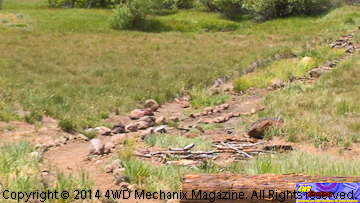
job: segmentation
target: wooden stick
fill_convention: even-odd
[[[240,150],[233,147],[227,143],[226,144],[222,142],[222,144],[227,146],[231,149],[239,153],[243,154],[248,157],[251,158],[252,158],[254,157]]]

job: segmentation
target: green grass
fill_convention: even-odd
[[[290,141],[299,142],[307,142],[317,146],[321,145],[330,146],[349,146],[360,138],[360,125],[358,124],[360,120],[360,96],[358,93],[360,90],[360,84],[358,79],[360,75],[359,53],[352,57],[352,59],[341,63],[338,68],[324,75],[319,82],[314,85],[309,85],[297,83],[282,91],[270,94],[266,97],[264,103],[267,109],[258,115],[261,117],[267,117],[280,116],[285,119],[286,124],[283,129],[271,131],[269,136],[280,136],[284,137]]]
[[[212,146],[212,142],[211,141],[204,138],[199,137],[195,138],[188,138],[177,135],[168,135],[170,134],[160,135],[153,134],[148,136],[145,139],[146,144],[147,144],[151,146],[157,146],[163,148],[182,148],[192,143],[195,143],[195,147],[191,150],[198,150],[205,151],[210,150]]]
[[[256,23],[250,20],[248,16],[244,16],[234,21],[226,20],[222,15],[199,11],[181,11],[171,15],[155,17],[155,19],[171,29],[166,32],[157,33],[132,31],[116,31],[109,28],[108,20],[112,15],[112,10],[90,9],[60,9],[49,8],[43,0],[5,0],[0,15],[21,13],[26,20],[23,27],[10,27],[0,24],[0,49],[5,51],[0,56],[0,117],[1,121],[26,120],[31,123],[37,122],[44,114],[63,121],[59,126],[66,130],[78,130],[99,125],[101,119],[107,117],[106,112],[116,111],[125,114],[147,99],[152,98],[162,104],[196,88],[200,93],[195,94],[192,104],[197,107],[220,103],[228,99],[220,94],[214,100],[204,97],[203,90],[216,78],[226,74],[232,76],[259,58],[272,56],[276,53],[289,52],[302,53],[313,49],[320,43],[338,36],[354,29],[354,25],[345,21],[350,17],[357,23],[360,23],[359,7],[344,7],[333,11],[325,15],[314,17],[296,17],[280,19],[263,23]],[[19,110],[31,111],[28,118],[22,118],[17,114]],[[216,31],[234,27],[236,31],[228,33],[216,32]],[[211,29],[205,33],[203,29]]]
[[[272,173],[275,174],[291,174],[289,173],[312,175],[344,176],[358,176],[359,174],[358,170],[359,164],[359,160],[343,160],[328,154],[324,155],[314,155],[302,152],[290,152],[292,153],[277,154],[274,159],[267,156],[257,156],[255,159],[247,161],[236,162],[231,165],[228,170],[235,173],[258,174]]]
[[[156,167],[143,161],[131,158],[133,159],[124,160],[123,164],[126,169],[125,173],[129,177],[131,182],[137,184],[140,188],[145,189],[148,191],[157,191],[166,189],[170,189],[172,191],[179,191],[181,188],[182,178],[184,173],[221,173],[221,168],[213,163],[209,162],[201,165],[196,169],[191,169],[187,167],[181,166],[172,165]]]
[[[21,142],[19,143],[2,143],[0,147],[0,152],[2,155],[0,159],[0,185],[3,191],[7,190],[13,192],[34,192],[39,191],[39,194],[44,191],[56,191],[60,193],[63,191],[68,191],[77,189],[84,190],[82,189],[88,190],[92,189],[94,183],[87,173],[79,171],[80,177],[76,177],[72,175],[65,175],[64,173],[51,171],[54,176],[53,180],[48,180],[41,175],[42,169],[46,167],[48,163],[44,162],[41,157],[30,157],[29,154],[34,151],[34,147],[29,142]],[[49,202],[72,202],[75,196],[71,193],[71,194],[68,200],[63,199],[55,200],[56,199],[46,200]],[[6,196],[1,195],[1,202],[6,202],[5,198],[10,194],[5,193]],[[54,184],[54,180],[55,180],[58,184]],[[26,202],[26,199],[22,200]],[[30,201],[34,201],[31,198]]]
[[[198,167],[198,169],[191,169],[187,167],[173,165],[157,167],[140,160],[130,159],[124,161],[124,166],[126,169],[126,175],[130,177],[130,181],[136,184],[141,188],[150,191],[157,191],[161,189],[170,189],[173,191],[179,191],[181,188],[182,178],[185,173],[223,173],[227,172],[243,174],[263,174],[267,173],[280,174],[288,174],[293,173],[311,175],[356,176],[360,175],[357,169],[360,167],[359,159],[349,160],[344,160],[328,154],[318,155],[314,155],[302,152],[295,152],[279,154],[275,155],[275,158],[270,158],[268,155],[258,156],[251,160],[235,162],[226,167],[220,167],[219,165],[209,162]]]
[[[345,50],[339,49],[333,49],[327,46],[325,47],[319,47],[319,48],[307,51],[298,55],[300,59],[305,56],[312,57],[313,61],[307,64],[303,63],[298,60],[293,58],[276,61],[266,67],[261,68],[252,73],[244,75],[234,81],[234,87],[235,91],[246,91],[250,87],[254,87],[265,88],[271,85],[275,80],[280,79],[287,81],[290,77],[294,77],[307,76],[309,71],[313,68],[315,68],[322,64],[324,61],[338,59],[344,54],[345,54]]]

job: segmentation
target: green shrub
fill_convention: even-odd
[[[182,9],[189,9],[194,7],[195,3],[195,1],[193,0],[174,0],[175,5],[176,3],[177,8]]]
[[[242,10],[242,0],[213,0],[213,3],[217,10],[224,14],[229,18],[232,19],[237,15],[241,14]]]
[[[146,16],[150,13],[150,9],[151,1],[149,0],[129,0],[125,3],[123,3],[116,6],[114,10],[115,14],[113,20],[112,18],[111,26],[115,29],[137,29],[143,26],[146,19]]]
[[[107,8],[113,8],[115,4],[118,4],[122,1],[120,0],[48,0],[48,3],[53,6],[60,7],[68,7],[73,8],[71,7],[84,8],[98,7]]]
[[[214,3],[214,0],[200,0],[200,3],[207,9],[205,10],[211,11],[215,11],[216,9],[216,7]]]
[[[76,129],[76,125],[71,118],[63,118],[62,120],[61,118],[58,124],[58,125],[63,131],[70,132],[74,131]]]
[[[287,16],[291,15],[306,14],[317,14],[328,10],[335,6],[339,5],[341,2],[341,0],[244,0],[243,7],[251,11],[263,19],[267,20],[273,18]]]
[[[2,18],[1,23],[6,24],[4,23],[9,23],[9,21],[7,17],[3,17],[5,18]]]

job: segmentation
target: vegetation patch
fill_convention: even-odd
[[[360,138],[359,129],[355,123],[359,122],[360,108],[359,98],[360,84],[358,79],[360,72],[358,60],[360,55],[356,54],[351,60],[341,63],[338,68],[326,74],[314,85],[310,85],[298,83],[291,85],[290,87],[279,92],[269,94],[265,99],[264,103],[268,109],[258,115],[261,117],[267,117],[280,116],[286,120],[286,126],[280,131],[271,132],[275,136],[281,136],[286,138],[290,141],[301,142],[307,142],[322,147],[338,145],[348,147]]]
[[[211,141],[204,138],[199,137],[195,138],[188,138],[178,135],[169,135],[167,134],[163,135],[159,135],[154,134],[147,136],[145,139],[146,144],[147,144],[151,146],[155,146],[163,148],[170,148],[168,147],[175,148],[182,148],[190,144],[194,143],[195,145],[196,146],[192,149],[195,150],[206,151],[211,149],[212,147],[212,143]]]

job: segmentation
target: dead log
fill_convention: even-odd
[[[282,192],[292,192],[292,197],[290,195],[282,202],[296,202],[294,195],[297,182],[360,182],[360,177],[347,177],[323,176],[291,175],[280,175],[268,174],[258,175],[236,174],[185,174],[182,187],[182,192],[187,195],[179,201],[182,203],[205,202],[209,202],[210,198],[211,192],[215,193],[215,202],[229,203],[232,202],[264,202],[268,203],[270,199],[279,203],[279,194]],[[199,196],[199,190],[202,198],[207,194],[207,199],[201,198]],[[221,192],[221,198],[217,197],[218,192]],[[225,194],[224,192],[230,192],[226,194],[227,199],[223,198]],[[244,199],[240,199],[241,194]],[[260,199],[260,190],[262,195]],[[276,200],[276,194],[278,195]]]

